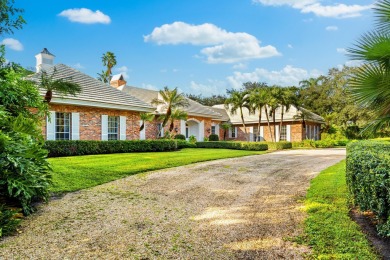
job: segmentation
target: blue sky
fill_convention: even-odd
[[[361,35],[373,27],[373,17],[371,8],[374,1],[356,0],[335,1],[331,0],[154,0],[124,0],[112,1],[82,0],[52,1],[46,0],[29,1],[16,0],[15,6],[25,9],[24,17],[27,23],[22,30],[17,31],[12,35],[3,35],[0,42],[6,45],[7,59],[19,63],[25,67],[35,67],[35,55],[45,47],[56,56],[55,63],[63,63],[94,77],[103,70],[101,55],[107,51],[115,52],[117,63],[113,73],[123,73],[129,85],[159,90],[165,86],[177,87],[186,93],[209,95],[226,93],[226,89],[239,88],[243,82],[256,81],[285,86],[296,85],[301,80],[327,73],[328,69],[352,63],[345,54],[345,49],[352,46]]]

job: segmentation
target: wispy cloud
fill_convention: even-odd
[[[325,29],[325,30],[330,31],[337,31],[338,29],[338,27],[336,26],[327,26]]]
[[[63,11],[58,15],[60,16],[68,18],[71,22],[75,22],[79,23],[90,24],[100,23],[105,24],[109,24],[111,21],[110,17],[102,12],[98,10],[96,11],[95,12],[89,9],[85,8],[75,8],[73,9],[68,9]]]
[[[338,48],[335,50],[339,53],[343,54],[347,54],[348,53],[345,48]]]
[[[80,64],[82,63],[77,63],[71,66],[76,69],[84,69],[86,68],[82,65]]]
[[[122,74],[122,75],[126,80],[129,79],[129,74],[128,74],[130,70],[129,70],[127,66],[120,66],[122,67],[115,68],[114,71],[119,73]]]
[[[336,3],[332,5],[322,5],[319,0],[253,0],[253,2],[262,4],[268,6],[281,6],[285,5],[301,11],[301,13],[312,13],[317,16],[321,17],[340,18],[349,18],[361,16],[363,11],[370,9],[374,6],[370,5],[356,5],[358,4],[350,5]]]
[[[208,46],[200,50],[200,52],[206,59],[208,63],[234,63],[246,60],[272,57],[281,55],[274,46],[269,45],[265,46],[260,46],[260,41],[252,35],[242,32],[235,33],[224,30],[212,24],[207,23],[199,25],[193,25],[182,22],[175,22],[171,24],[165,24],[160,27],[155,27],[151,34],[144,36],[144,42],[154,42],[160,45],[168,45],[189,44],[199,46]]]
[[[291,49],[293,49],[293,46],[290,44],[288,44],[287,47]]]
[[[24,49],[22,43],[19,41],[15,39],[11,38],[6,38],[1,41],[0,44],[3,45],[4,45],[10,49],[17,51],[22,51]]]

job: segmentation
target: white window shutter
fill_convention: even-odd
[[[162,122],[161,124],[161,132],[160,137],[164,137],[164,128]]]
[[[185,137],[186,133],[186,122],[185,120],[181,120],[180,123],[180,134],[184,135]]]
[[[219,130],[219,124],[216,124],[215,127],[215,134],[219,136],[220,135]]]
[[[126,140],[126,116],[120,116],[120,140]]]
[[[291,125],[287,125],[286,128],[287,136],[286,137],[287,141],[291,141]]]
[[[55,140],[55,130],[56,120],[55,116],[56,112],[54,111],[49,111],[48,115],[47,116],[46,133],[46,140]]]
[[[198,141],[201,141],[202,142],[204,138],[204,121],[201,121],[199,124],[199,136]]]
[[[144,128],[141,132],[140,130],[140,140],[145,140],[146,138],[145,134],[146,132],[146,121],[145,123]],[[144,121],[140,120],[140,128],[141,126],[143,122]]]
[[[72,123],[71,130],[71,140],[80,140],[79,119],[79,113],[72,113],[71,116],[71,125]]]
[[[260,141],[264,141],[264,126],[260,126]]]
[[[102,133],[101,140],[103,141],[107,141],[108,139],[108,115],[102,115],[101,118],[101,135]]]
[[[276,134],[275,138],[276,142],[279,142],[279,132],[280,134],[279,129],[279,125],[274,126],[276,127]]]

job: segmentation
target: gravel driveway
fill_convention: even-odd
[[[157,171],[130,177],[112,182],[89,189],[67,194],[63,198],[51,200],[48,204],[42,205],[37,213],[29,217],[23,223],[20,234],[0,241],[0,259],[276,259],[299,259],[309,249],[292,244],[287,238],[300,234],[305,214],[301,209],[301,201],[309,185],[309,180],[316,176],[319,172],[345,158],[345,149],[323,149],[319,150],[289,150],[260,155],[213,161]]]

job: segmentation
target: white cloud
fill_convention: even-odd
[[[370,5],[351,5],[341,4],[337,3],[333,5],[322,5],[319,0],[258,0],[253,0],[253,2],[262,4],[268,6],[281,6],[286,5],[299,10],[303,13],[312,13],[316,15],[321,17],[342,18],[348,18],[360,16],[363,11],[370,9],[374,6]]]
[[[12,38],[5,38],[4,40],[0,42],[1,45],[4,45],[9,48],[16,51],[21,51],[23,50],[23,46],[20,41],[17,40]]]
[[[361,60],[350,60],[352,61],[347,61],[345,64],[345,66],[354,67],[358,67],[364,64],[365,63]]]
[[[142,83],[141,88],[152,90],[158,91],[158,88],[155,86],[150,84]]]
[[[247,68],[247,64],[242,63],[238,63],[238,64],[233,65],[233,69],[242,70],[243,70]]]
[[[328,31],[337,31],[338,29],[338,27],[336,26],[327,26],[325,29]]]
[[[110,17],[107,15],[98,10],[94,12],[92,10],[85,8],[76,8],[72,9],[68,9],[63,11],[58,15],[68,18],[71,22],[75,22],[87,24],[92,24],[96,23],[109,24],[111,21]]]
[[[77,63],[71,66],[76,69],[84,69],[86,68],[82,65],[80,64],[82,63]]]
[[[345,48],[338,48],[335,50],[339,53],[343,54],[347,54],[348,53]]]
[[[304,69],[294,67],[290,65],[286,65],[282,70],[278,71],[270,71],[266,69],[260,68],[255,69],[255,71],[247,73],[238,72],[234,72],[232,76],[227,77],[227,79],[233,87],[238,89],[241,88],[242,84],[249,81],[258,82],[265,82],[270,85],[293,86],[298,86],[300,81],[312,77],[317,77],[322,74],[317,70],[308,71]]]
[[[293,49],[293,46],[290,44],[288,44],[287,47],[291,49]]]
[[[222,81],[214,80],[208,80],[207,84],[198,83],[194,81],[190,81],[190,92],[194,94],[201,94],[204,96],[209,96],[221,94],[225,94],[226,92],[226,82]]]
[[[129,75],[128,72],[130,71],[127,66],[122,66],[118,68],[113,69],[115,70],[114,71],[119,73],[122,74],[123,77],[127,80],[129,79]]]
[[[212,24],[207,23],[199,25],[193,25],[182,22],[175,22],[171,24],[165,24],[160,27],[155,27],[151,34],[144,36],[144,42],[154,42],[159,45],[170,44],[174,45],[183,44],[189,44],[197,46],[209,46],[202,49],[200,52],[205,56],[208,63],[233,63],[245,60],[271,57],[281,55],[274,46],[269,45],[262,47],[260,46],[260,42],[257,38],[250,34],[241,32],[235,33],[224,30]]]

